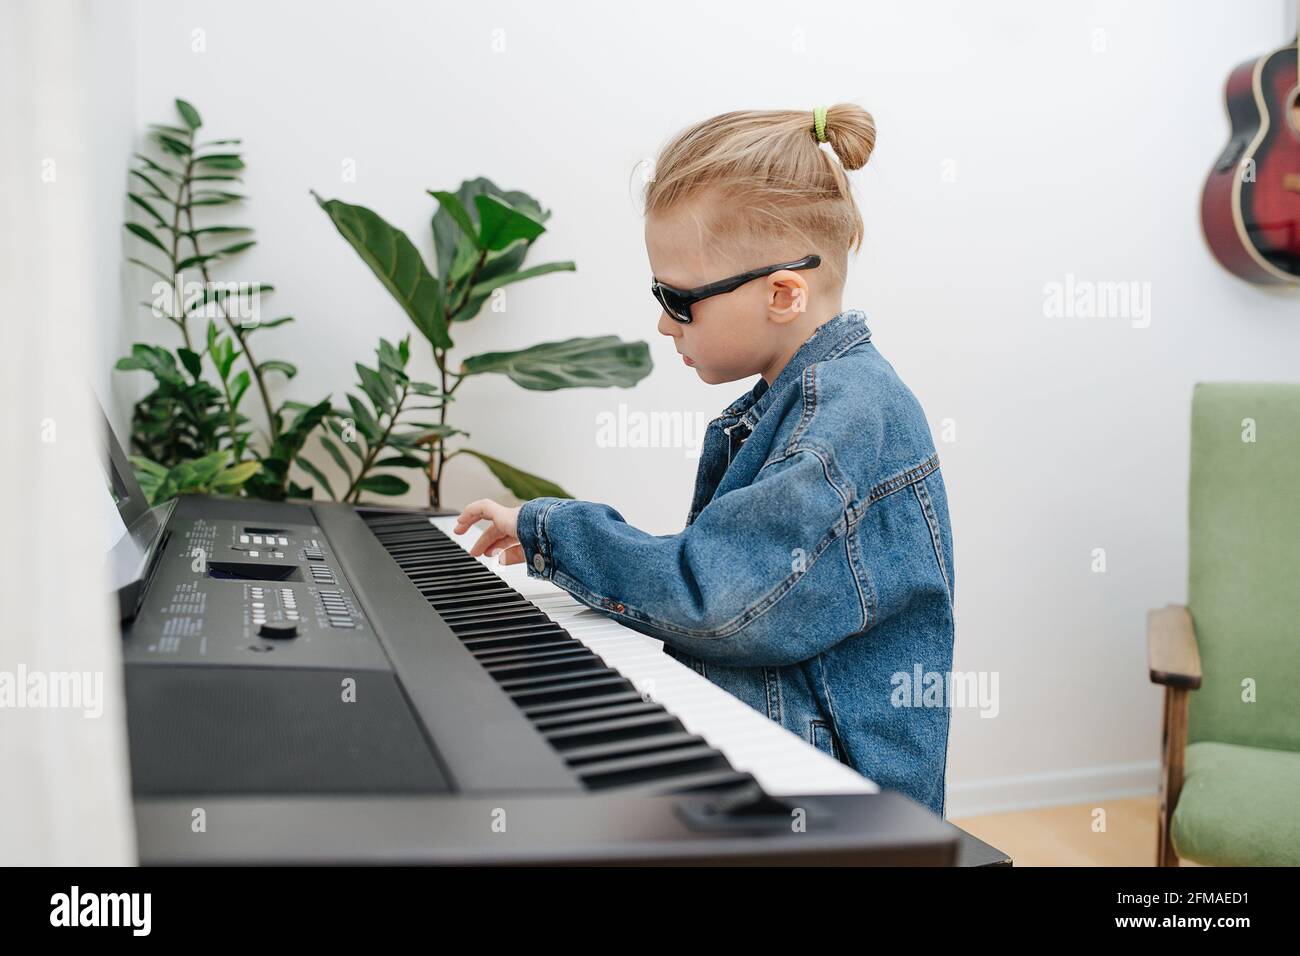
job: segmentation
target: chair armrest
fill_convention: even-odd
[[[1148,612],[1148,656],[1150,680],[1154,683],[1176,688],[1195,689],[1201,687],[1202,673],[1193,620],[1185,605],[1171,605]]]

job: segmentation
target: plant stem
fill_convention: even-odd
[[[396,425],[408,394],[408,387],[403,384],[401,394],[390,417],[389,421],[380,437],[370,445],[356,477],[352,482],[342,498],[344,502],[359,500],[359,484],[364,477],[378,455],[383,450],[392,431]]]
[[[217,301],[218,307],[224,320],[239,342],[258,388],[266,411],[270,435],[269,448],[279,436],[279,429],[264,378],[249,347],[247,339],[240,325],[232,321],[224,303]],[[192,207],[186,203],[186,216],[190,232],[190,240],[196,257],[203,255],[195,231]],[[205,287],[210,285],[210,277],[206,262],[202,260],[199,264]]]
[[[179,272],[178,265],[180,261],[180,221],[182,206],[189,207],[186,191],[192,189],[191,179],[193,164],[193,133],[189,136],[191,149],[187,159],[181,181],[178,185],[177,200],[174,209],[172,230],[171,269],[172,274],[168,281],[176,283]],[[173,289],[174,302],[180,302],[181,317],[172,319],[180,328],[187,349],[193,351],[192,343],[190,338],[184,301],[183,289]]]

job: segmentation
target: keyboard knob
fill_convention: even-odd
[[[264,622],[259,629],[259,636],[275,639],[287,639],[296,637],[298,633],[298,627],[296,623],[288,621],[281,622]]]

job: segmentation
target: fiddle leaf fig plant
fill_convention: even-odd
[[[483,374],[503,374],[525,389],[544,391],[576,387],[632,387],[652,370],[646,342],[625,342],[610,335],[539,344],[513,351],[488,353],[452,361],[454,325],[475,318],[488,300],[507,285],[549,273],[576,269],[572,261],[558,261],[522,268],[533,242],[543,234],[550,212],[523,191],[503,191],[485,177],[463,182],[455,192],[429,190],[439,205],[432,219],[435,269],[431,270],[407,235],[367,208],[312,194],[331,221],[430,344],[439,376],[437,418],[416,442],[427,462],[430,507],[440,507],[442,480],[446,464],[459,454],[478,458],[509,491],[521,500],[543,495],[570,497],[560,486],[472,448],[448,443],[470,437],[447,424],[448,402],[466,379]],[[367,387],[377,416],[381,404]]]

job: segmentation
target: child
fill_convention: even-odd
[[[492,522],[471,549],[509,564],[526,561],[531,575],[546,578],[626,626],[664,640],[665,651],[796,734],[888,789],[898,789],[942,816],[949,715],[943,696],[908,691],[914,671],[949,673],[953,643],[953,565],[945,489],[923,410],[873,344],[862,311],[841,309],[848,254],[861,244],[863,226],[844,171],[862,168],[875,145],[874,121],[860,106],[838,105],[812,111],[732,112],[682,131],[662,152],[646,192],[645,238],[661,312],[657,326],[701,379],[712,384],[762,377],[706,429],[687,527],[677,535],[657,536],[636,530],[608,505],[542,497],[514,509],[486,499],[471,503],[458,518],[458,535],[482,519]]]

